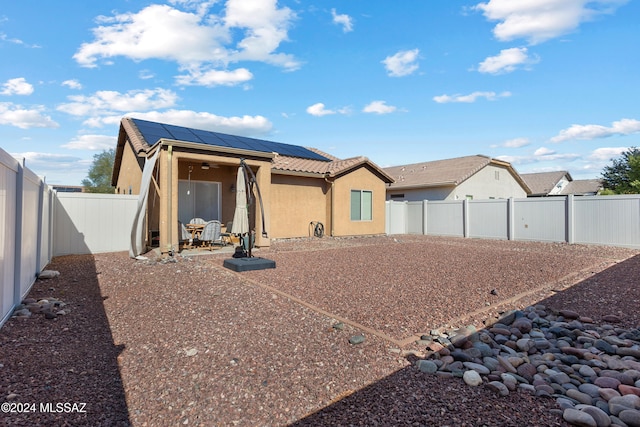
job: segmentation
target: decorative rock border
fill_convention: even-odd
[[[613,326],[621,320],[616,315],[604,316],[602,325],[596,325],[593,320],[570,310],[553,311],[541,304],[521,310],[508,311],[480,332],[472,326],[445,332],[435,330],[422,337],[418,344],[426,347],[425,358],[416,361],[417,368],[426,373],[446,377],[460,377],[470,386],[484,385],[487,389],[504,396],[519,389],[544,398],[555,398],[560,408],[554,411],[571,425],[604,427],[612,425],[640,427],[640,329],[624,329]]]
[[[47,319],[53,320],[59,316],[68,314],[69,310],[68,308],[64,308],[67,304],[57,298],[49,297],[45,297],[37,300],[32,298],[25,298],[14,310],[13,317],[23,317],[25,318],[30,317],[34,314],[41,314]]]

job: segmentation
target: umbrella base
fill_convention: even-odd
[[[263,258],[257,257],[253,257],[249,258],[247,257],[245,258],[236,258],[228,259],[224,260],[223,266],[234,271],[238,272],[258,270],[268,269],[277,267],[275,261]]]

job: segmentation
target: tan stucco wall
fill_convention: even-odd
[[[131,194],[135,195],[139,194],[142,175],[142,170],[138,162],[138,158],[135,154],[129,143],[125,142],[121,164],[116,187],[116,193],[121,194]]]
[[[329,224],[327,218],[327,206],[330,201],[326,189],[328,185],[323,178],[315,178],[272,174],[271,185],[271,198],[272,202],[271,217],[271,230],[267,230],[272,238],[309,237],[309,222],[316,221],[322,222],[325,227],[325,231],[328,231]]]
[[[384,182],[376,175],[371,171],[365,167],[360,168],[336,179],[334,186],[335,196],[333,232],[335,236],[366,235],[381,234],[385,234],[385,209],[386,187]],[[350,204],[351,190],[365,190],[372,191],[372,221],[351,221]]]

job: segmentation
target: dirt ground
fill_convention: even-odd
[[[431,329],[476,324],[509,309],[540,303],[559,309],[569,308],[597,320],[610,313],[621,317],[625,326],[640,326],[639,251],[610,247],[406,236],[341,239],[307,239],[276,241],[271,248],[255,250],[255,255],[276,261],[276,269],[237,273],[222,267],[228,254],[161,259],[133,260],[125,253],[56,257],[47,268],[60,271],[60,277],[37,281],[28,296],[37,299],[52,297],[64,301],[66,314],[49,319],[38,313],[28,318],[11,318],[0,330],[0,402],[22,403],[21,411],[0,415],[1,425],[123,425],[146,426],[183,425],[429,425],[474,426],[565,425],[553,411],[556,402],[517,392],[502,398],[481,387],[468,387],[459,379],[444,379],[419,372],[398,350],[416,349],[415,338]],[[349,338],[363,333],[363,344],[349,344]]]

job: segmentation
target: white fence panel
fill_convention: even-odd
[[[29,291],[40,271],[49,261],[50,252],[42,247],[50,247],[50,236],[43,233],[51,228],[43,223],[50,213],[49,204],[45,204],[45,194],[50,193],[43,181],[0,148],[0,317],[0,326],[11,316],[15,307]]]
[[[22,228],[20,258],[21,264],[20,271],[21,275],[20,280],[20,300],[26,295],[36,278],[36,274],[42,270],[38,267],[40,263],[38,250],[40,239],[39,231],[40,201],[41,181],[31,170],[24,168],[22,211]]]
[[[550,197],[546,198],[514,199],[514,222],[513,226],[514,234],[514,240],[538,241],[561,242],[567,241],[566,216],[566,198],[562,197]]]
[[[387,202],[387,234],[418,233],[433,235],[480,238],[560,242],[607,245],[640,248],[640,195],[616,195],[614,196],[579,196],[497,200],[440,201],[406,202]]]
[[[16,186],[19,162],[0,149],[0,278],[1,282],[0,291],[0,326],[11,313],[14,303],[15,263],[16,221],[16,203],[17,195]]]
[[[423,201],[412,201],[407,203],[407,234],[424,234],[424,230],[423,211]]]
[[[458,200],[456,201],[429,201],[427,204],[427,234],[433,235],[464,237],[465,230],[464,223],[464,201]]]
[[[57,193],[54,217],[54,256],[72,254],[82,254],[124,251],[129,250],[131,230],[139,196],[129,195],[78,193]]]
[[[395,234],[408,234],[407,206],[407,202],[386,201],[386,234],[392,235]]]
[[[640,248],[640,197],[620,195],[621,196],[599,196],[574,198],[573,222],[574,226],[574,243],[611,245]]]
[[[468,237],[494,239],[509,239],[508,224],[508,200],[470,200],[468,203],[469,210],[468,215],[468,225],[469,223]]]

